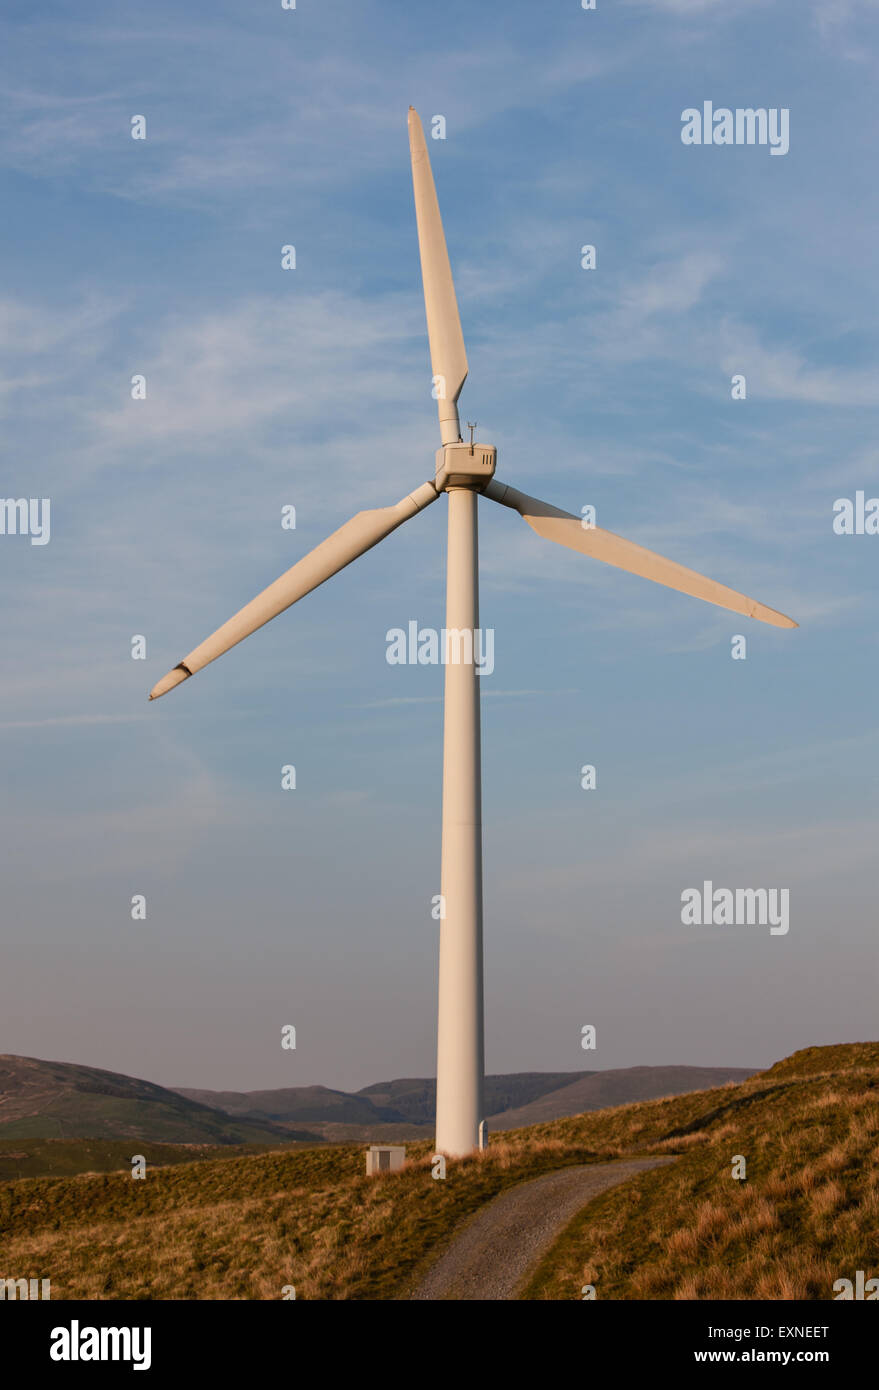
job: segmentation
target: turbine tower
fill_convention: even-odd
[[[461,439],[457,400],[469,370],[455,292],[423,129],[416,111],[410,107],[408,121],[416,215],[434,391],[438,404],[441,444],[435,458],[435,476],[394,505],[358,513],[238,612],[156,684],[150,694],[151,701],[174,688],[344,568],[445,492],[448,496],[448,524],[441,883],[437,1061],[436,1150],[453,1157],[469,1154],[479,1147],[484,1069],[480,705],[476,660],[476,630],[479,626],[477,505],[479,495],[517,511],[537,535],[601,561],[740,614],[786,629],[798,626],[792,619],[700,574],[601,528],[584,526],[580,518],[495,480],[496,447]]]

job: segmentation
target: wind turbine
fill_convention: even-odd
[[[150,700],[167,693],[344,568],[446,492],[448,498],[446,633],[471,635],[459,661],[445,660],[441,891],[444,914],[440,924],[436,1124],[436,1149],[450,1156],[464,1156],[479,1147],[484,1067],[483,1006],[480,700],[474,647],[478,618],[477,500],[479,495],[517,511],[539,536],[611,565],[743,615],[786,629],[798,626],[790,618],[669,559],[595,526],[586,528],[580,518],[495,480],[496,447],[461,438],[457,401],[469,369],[444,234],[423,129],[416,111],[410,106],[408,120],[414,194],[434,390],[438,403],[441,445],[435,456],[435,476],[392,506],[359,512],[220,627],[153,687]]]

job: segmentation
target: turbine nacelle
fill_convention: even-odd
[[[436,452],[436,471],[434,484],[438,493],[450,487],[467,487],[482,491],[491,480],[496,469],[497,451],[495,446],[474,441],[446,444]]]

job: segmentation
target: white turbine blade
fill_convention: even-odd
[[[795,628],[799,625],[788,617],[740,593],[675,562],[606,530],[584,527],[581,518],[522,493],[493,479],[484,490],[484,495],[518,511],[535,532],[542,537],[619,568],[721,607],[781,628]]]
[[[438,494],[433,484],[428,482],[393,506],[360,512],[332,534],[224,624],[155,685],[149,696],[151,700],[159,697],[217,658],[338,572],[382,540],[405,521],[437,499]]]
[[[409,107],[408,123],[414,193],[432,371],[435,378],[442,378],[438,385],[438,406],[442,443],[454,443],[461,437],[456,403],[468,371],[468,366],[453,281],[431,167],[420,118],[414,108]]]

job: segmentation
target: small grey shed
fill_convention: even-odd
[[[405,1146],[371,1145],[366,1154],[366,1169],[367,1175],[374,1175],[382,1172],[397,1171],[403,1168],[405,1160]]]

